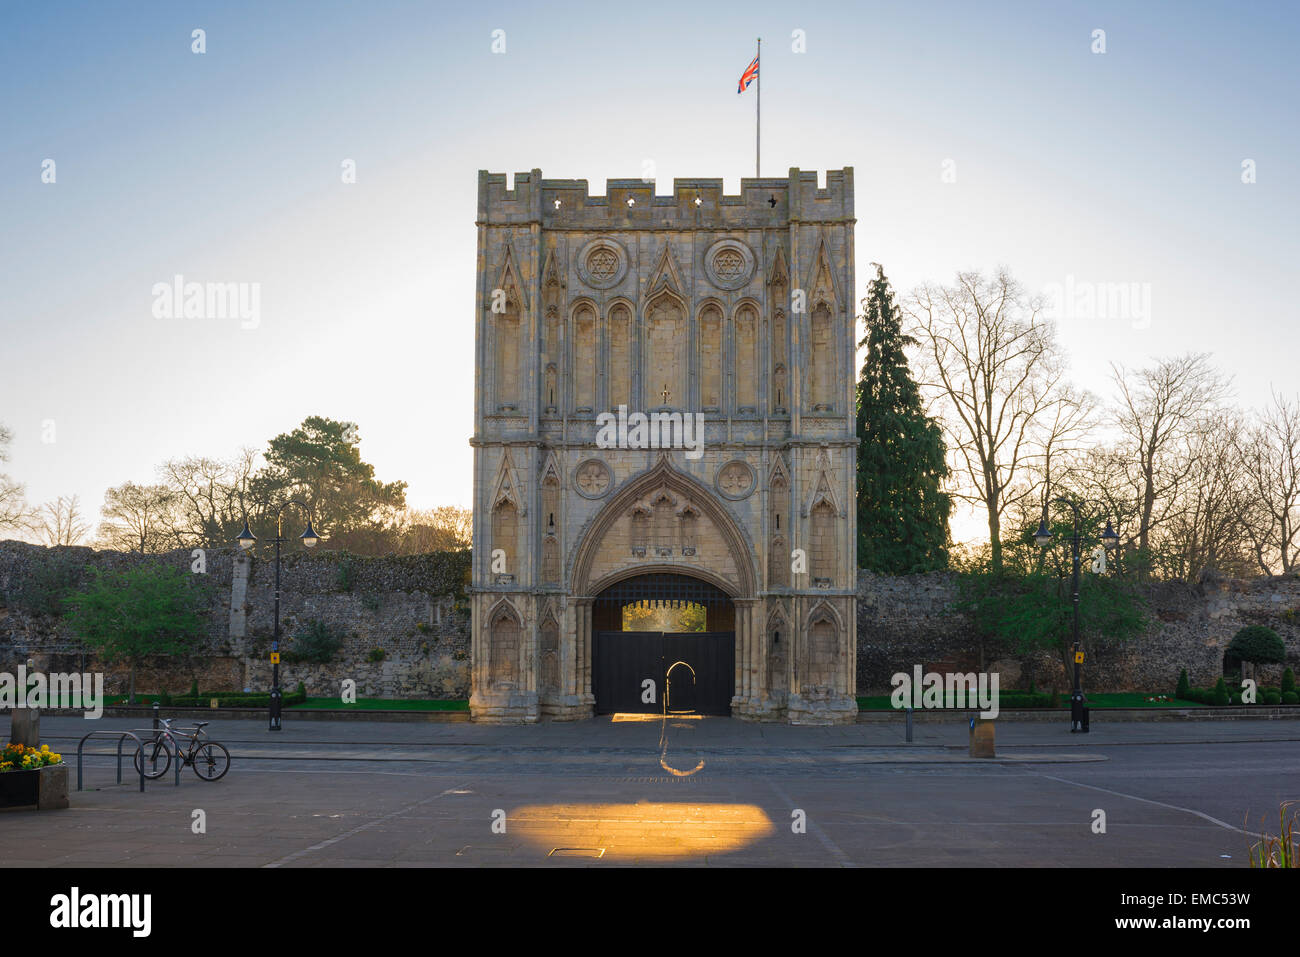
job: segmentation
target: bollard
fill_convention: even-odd
[[[913,709],[909,707],[905,709],[906,711],[906,741],[910,743],[913,741]]]
[[[153,729],[158,730],[160,726],[159,717],[159,702],[155,701],[152,706],[153,718]]]
[[[970,725],[969,753],[971,757],[984,758],[995,758],[995,741],[994,724],[993,720],[976,717],[971,717]]]
[[[39,709],[21,707],[16,707],[11,710],[11,724],[10,741],[29,747],[39,747],[40,727],[40,714]]]

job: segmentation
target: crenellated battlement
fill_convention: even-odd
[[[547,229],[638,229],[762,228],[794,222],[854,222],[853,169],[848,167],[826,173],[826,188],[818,188],[818,172],[791,168],[787,177],[742,178],[739,195],[726,195],[721,178],[676,178],[670,195],[657,195],[655,180],[607,179],[603,195],[591,195],[587,179],[544,179],[539,169],[514,174],[514,189],[507,189],[506,174],[479,171],[478,223],[482,225],[516,225],[536,223]]]

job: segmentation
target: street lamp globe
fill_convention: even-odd
[[[246,550],[250,549],[256,543],[256,538],[252,533],[246,519],[244,526],[237,539],[240,548]]]
[[[1034,536],[1036,543],[1041,547],[1045,548],[1051,543],[1052,535],[1050,531],[1047,527],[1044,518],[1040,523],[1039,527]]]
[[[1108,519],[1105,529],[1101,535],[1101,539],[1104,546],[1108,549],[1114,549],[1119,543],[1119,536],[1112,526],[1111,522]]]
[[[312,526],[310,518],[305,531],[300,538],[304,545],[309,548],[313,547],[318,543],[319,539]]]

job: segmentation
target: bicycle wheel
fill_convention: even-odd
[[[228,751],[223,745],[213,742],[206,742],[198,747],[193,753],[191,762],[195,773],[202,779],[208,781],[217,781],[226,774],[229,768],[230,762]]]
[[[161,778],[171,766],[172,760],[171,749],[165,738],[160,737],[152,741],[145,741],[134,755],[134,763],[137,773],[142,773],[145,778],[151,780]]]

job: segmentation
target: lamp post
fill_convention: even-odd
[[[1071,542],[1072,568],[1073,641],[1074,674],[1071,701],[1071,732],[1087,732],[1088,728],[1084,722],[1083,697],[1081,686],[1082,653],[1080,647],[1080,602],[1081,520],[1079,504],[1069,498],[1059,497],[1052,500],[1052,504],[1066,505],[1071,509],[1073,520]],[[1047,509],[1046,503],[1039,528],[1035,534],[1035,542],[1045,549],[1052,541],[1052,534],[1046,525]],[[1119,543],[1119,537],[1108,520],[1100,538],[1105,548],[1112,549]]]
[[[272,685],[269,704],[269,731],[281,731],[282,694],[279,679],[280,602],[281,590],[281,545],[285,540],[282,533],[282,510],[289,505],[296,505],[308,515],[307,528],[299,538],[308,549],[318,544],[319,539],[312,525],[310,509],[304,504],[296,500],[288,500],[276,508],[275,569],[274,610],[274,624],[272,648]],[[257,540],[249,528],[247,518],[237,540],[240,548],[246,551],[252,548]]]

